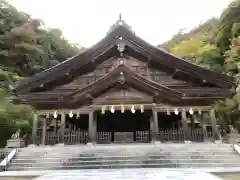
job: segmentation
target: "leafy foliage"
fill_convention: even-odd
[[[40,20],[33,19],[25,13],[17,11],[17,9],[9,4],[5,1],[1,0],[0,3],[0,51],[1,65],[15,73],[21,76],[30,76],[52,66],[49,60],[57,60],[60,62],[72,56],[77,54],[79,50],[75,45],[69,44],[69,42],[63,38],[61,30],[57,29],[43,29],[44,23]]]
[[[12,96],[14,96],[12,89],[15,81],[30,76],[50,67],[70,57],[75,55],[79,52],[79,48],[77,45],[71,44],[62,36],[61,30],[57,29],[48,29],[44,28],[44,23],[38,19],[33,19],[27,14],[23,12],[20,12],[6,1],[0,0],[0,86],[0,146],[4,145],[6,141],[11,135],[15,131],[20,128],[25,133],[29,133],[31,130],[32,117],[33,111],[32,107],[25,105],[16,105],[11,102]]]
[[[239,37],[232,39],[231,43],[230,48],[229,50],[225,52],[225,56],[226,58],[225,63],[225,67],[229,72],[229,73],[234,75],[234,74],[238,73],[238,71],[240,63],[240,35]]]
[[[7,90],[1,88],[0,91],[0,141],[0,146],[4,146],[6,142],[6,141],[17,129],[21,129],[24,134],[28,134],[31,133],[31,128],[33,116],[33,108],[27,105],[16,105],[11,102],[11,98],[9,95]]]
[[[207,68],[211,69],[215,71],[225,73],[234,76],[240,73],[239,71],[240,67],[240,0],[235,0],[229,4],[229,5],[222,13],[220,19],[213,18],[195,28],[187,33],[183,33],[181,29],[172,39],[166,42],[159,46],[164,48],[174,54],[181,57],[185,58],[194,63]],[[235,95],[231,99],[227,99],[223,101],[218,101],[215,106],[220,122],[225,127],[229,124],[234,124],[240,131],[240,118],[232,116],[234,112],[239,111],[240,103],[240,92],[238,87]]]
[[[187,33],[183,33],[183,31],[179,31],[171,40],[166,42],[158,46],[165,48],[173,54],[184,58],[187,59],[193,63],[197,64],[203,67],[215,70],[215,71],[222,72],[222,67],[224,64],[224,58],[220,55],[219,50],[216,44],[214,44],[214,38],[217,31],[217,29],[219,25],[219,20],[215,18],[212,18]]]
[[[219,28],[218,29],[217,34],[215,38],[216,43],[218,47],[219,47],[222,54],[229,49],[229,46],[231,42],[231,39],[236,37],[240,35],[239,32],[240,13],[240,1],[238,0],[234,0],[234,1],[230,3],[228,7],[224,10],[220,18]]]

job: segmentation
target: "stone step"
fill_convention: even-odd
[[[237,159],[238,155],[233,152],[234,153],[224,154],[208,154],[210,155],[202,154],[158,154],[152,155],[153,154],[134,155],[124,155],[119,154],[115,155],[93,155],[89,156],[73,155],[56,155],[52,156],[51,154],[34,156],[18,156],[13,159],[36,159],[36,157],[44,159],[53,158],[51,159],[64,158],[64,159],[69,158],[75,159],[77,158],[82,159],[86,159],[105,158],[132,158],[145,157],[147,156],[152,158],[165,157],[177,157],[181,158],[182,157],[187,158],[185,157],[199,158],[197,157],[205,158],[209,158],[220,157],[218,158],[224,157],[228,157],[230,158],[235,156]],[[240,159],[240,156],[239,157]]]
[[[106,160],[86,161],[75,161],[69,160],[51,161],[47,162],[43,160],[39,161],[31,162],[32,163],[26,162],[22,162],[12,163],[12,165],[24,167],[34,166],[37,165],[52,166],[52,167],[57,164],[68,165],[68,164],[75,165],[92,165],[111,164],[119,163],[126,164],[124,163],[141,164],[151,164],[158,163],[156,164],[176,163],[181,164],[190,163],[220,163],[239,164],[240,166],[240,161],[238,160],[233,160],[229,161],[228,159],[220,159],[210,160],[204,159],[206,160],[198,159],[173,159],[140,159],[136,160]]]
[[[134,144],[130,145],[102,145],[90,146],[86,145],[60,146],[37,147],[33,148],[30,147],[19,150],[15,157],[8,168],[8,170],[42,170],[65,169],[96,169],[103,168],[101,169],[110,168],[142,168],[146,167],[151,168],[156,167],[160,168],[177,167],[240,167],[240,156],[233,150],[233,146],[229,144],[207,144],[199,143],[193,144],[159,144],[155,145],[151,144],[144,144],[138,145]]]
[[[152,153],[170,153],[172,152],[180,154],[193,153],[225,153],[233,151],[233,148],[232,148],[228,150],[207,150],[209,151],[203,150],[198,150],[200,151],[194,150],[195,151],[188,150],[180,151],[176,149],[177,150],[171,149],[173,150],[155,150],[157,151],[149,150],[136,151],[132,150],[122,150],[108,151],[100,152],[94,151],[90,151],[90,150],[85,152],[81,151],[70,151],[65,150],[61,151],[57,151],[51,150],[53,151],[47,151],[43,150],[40,152],[30,152],[26,151],[24,152],[20,152],[21,154],[26,155],[31,154],[33,155],[38,154],[51,153],[60,154],[58,153],[65,154],[73,154],[71,153],[78,154],[108,154],[125,153],[130,153],[141,154],[145,154],[145,152]]]
[[[64,148],[67,152],[68,150],[73,151],[75,150],[80,151],[87,151],[92,150],[96,152],[99,152],[112,151],[116,149],[119,150],[132,150],[141,151],[138,149],[134,149],[138,147],[132,148],[108,148],[104,147],[100,148],[99,147],[83,148],[69,148],[65,146],[64,146],[60,148],[36,148],[38,149],[34,148],[18,149],[21,151],[37,152],[46,151],[52,151],[52,150],[56,151],[60,151]],[[177,149],[180,151],[190,150],[190,149],[194,151],[205,150],[205,151],[214,150],[220,150],[218,151],[224,150],[228,150],[232,148],[232,146],[224,147],[218,146],[220,147],[203,147],[205,146],[197,148],[189,147],[149,147],[140,147],[139,148],[143,149],[160,150],[168,150]]]
[[[229,163],[215,163],[211,164],[211,166],[207,163],[194,163],[188,164],[190,163],[184,164],[168,164],[170,163],[162,164],[132,164],[128,163],[130,164],[112,164],[90,165],[78,165],[80,166],[70,165],[59,166],[51,167],[53,168],[38,166],[40,167],[15,167],[13,166],[8,168],[9,171],[28,170],[61,170],[66,169],[64,170],[71,169],[98,169],[119,168],[176,168],[199,167],[234,167],[235,164]],[[237,164],[238,166],[240,165],[238,164]]]
[[[221,151],[228,150],[232,149],[232,147],[222,148],[223,147],[209,148],[203,148],[205,147],[199,148],[173,148],[175,147],[169,148],[159,148],[161,147],[155,148],[146,148],[138,147],[142,149],[124,148],[118,148],[120,149],[114,148],[106,148],[98,149],[94,147],[93,148],[89,148],[85,149],[86,148],[80,149],[76,149],[78,148],[73,149],[69,149],[69,148],[62,147],[61,149],[38,149],[30,148],[19,150],[23,152],[25,151],[28,152],[36,152],[49,151],[53,151],[53,150],[57,152],[61,152],[63,148],[66,151],[73,151],[86,152],[90,151],[97,152],[111,152],[115,150],[122,151],[127,151],[125,150],[134,151],[132,150],[138,151],[145,150],[160,151],[158,150],[165,151],[174,150],[183,151],[183,152],[187,150],[192,151],[207,151],[214,150]]]
[[[134,154],[139,155],[148,153],[151,154],[160,154],[158,153],[165,154],[191,154],[195,153],[202,154],[214,154],[221,153],[228,154],[234,152],[233,149],[231,149],[227,151],[190,151],[187,150],[182,152],[176,150],[166,151],[147,151],[147,150],[139,152],[137,151],[123,151],[105,152],[100,153],[98,152],[83,152],[75,151],[77,152],[61,151],[58,152],[54,151],[43,151],[38,153],[24,152],[20,152],[19,151],[18,156],[40,155],[49,154],[53,154],[58,155],[56,154],[66,155],[75,154],[88,156],[93,155],[102,155],[107,154],[111,155],[118,154]]]
[[[140,160],[144,159],[153,160],[161,159],[168,160],[193,160],[200,160],[204,161],[208,160],[209,162],[219,160],[228,160],[229,162],[236,161],[240,161],[240,158],[236,158],[232,157],[233,158],[223,157],[219,158],[215,157],[211,158],[202,157],[204,158],[198,157],[194,158],[190,157],[163,157],[153,158],[147,157],[129,158],[124,157],[112,158],[105,158],[99,157],[101,158],[90,158],[86,159],[72,158],[47,158],[39,159],[33,160],[35,159],[29,159],[13,160],[12,163],[35,163],[39,161],[40,160],[46,162],[46,163],[51,162],[64,162],[68,160],[75,161],[87,162],[88,161],[107,161],[112,160],[116,161],[133,160]]]
[[[154,148],[150,148],[132,149],[126,149],[128,148],[122,149],[104,149],[100,150],[92,148],[90,149],[69,149],[62,147],[64,148],[60,149],[44,149],[38,150],[30,149],[18,150],[21,152],[41,153],[43,151],[53,151],[60,152],[64,151],[62,149],[64,149],[67,153],[68,151],[75,152],[80,152],[82,153],[91,151],[90,152],[106,153],[104,152],[114,152],[115,150],[122,151],[132,151],[141,152],[141,150],[162,151],[168,151],[177,150],[181,152],[190,151],[205,151],[207,152],[212,150],[215,151],[227,151],[232,149],[232,147],[224,148],[219,147],[217,148],[208,148],[210,149],[202,148],[197,149],[189,148]]]
[[[236,155],[238,154],[231,154],[227,155],[223,154],[209,155],[198,155],[194,154],[190,155],[182,155],[174,154],[164,155],[158,154],[160,155],[155,155],[129,156],[120,155],[116,156],[99,156],[95,155],[91,156],[60,156],[62,155],[56,156],[39,156],[37,157],[47,161],[48,160],[70,159],[86,160],[103,159],[137,159],[143,157],[147,157],[152,159],[163,158],[163,157],[174,158],[195,158],[210,159],[221,158],[236,159],[234,158],[240,159],[240,156]],[[21,157],[15,157],[12,161],[12,162],[24,160],[31,160],[36,158],[33,156],[26,156],[25,158]]]
[[[162,149],[169,150],[173,149],[184,150],[190,149],[195,150],[205,150],[218,149],[220,150],[229,149],[233,146],[232,145],[222,146],[212,146],[206,147],[208,146],[202,146],[202,145],[198,147],[198,146],[192,144],[190,147],[189,145],[183,146],[168,146],[164,144],[163,146],[157,146],[159,145],[154,146],[150,145],[150,147],[140,146],[129,147],[127,146],[120,147],[116,146],[110,147],[112,146],[97,146],[87,147],[89,146],[83,147],[70,147],[66,146],[58,147],[44,148],[40,147],[32,148],[25,148],[21,150],[27,151],[27,150],[31,151],[33,150],[37,152],[41,152],[43,150],[47,150],[51,151],[54,150],[58,151],[59,149],[61,152],[62,148],[63,148],[67,150],[77,150],[84,151],[88,150],[101,151],[106,151],[104,150],[110,151],[115,149],[122,150],[130,149],[131,150],[135,149],[136,151],[138,148],[145,149]],[[193,147],[194,146],[196,147]],[[219,149],[220,148],[222,149]]]

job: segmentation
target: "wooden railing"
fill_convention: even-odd
[[[100,143],[111,143],[112,141],[112,132],[98,132],[97,135],[97,142]]]
[[[88,141],[88,132],[84,131],[73,131],[71,132],[65,132],[64,135],[64,143],[71,144],[77,144],[75,143],[86,144]]]
[[[148,131],[136,131],[136,142],[149,142],[150,140],[150,132]]]
[[[201,128],[190,129],[190,128],[185,131],[181,128],[177,129],[164,129],[166,130],[160,129],[159,134],[159,140],[162,142],[169,141],[173,142],[186,141],[203,142],[205,140],[213,140],[213,132],[211,131],[205,131]]]
[[[84,131],[73,131],[69,132],[64,132],[64,136],[62,141],[61,136],[61,134],[60,133],[50,132],[46,132],[45,144],[48,145],[52,145],[60,143],[69,144],[86,144],[88,141],[88,132]]]
[[[158,135],[158,141],[165,142],[169,141],[172,142],[181,142],[185,141],[202,142],[205,140],[214,140],[212,131],[205,131],[201,128],[191,129],[190,128],[186,131],[185,131],[181,128],[179,129],[160,129]],[[63,139],[61,139],[61,135],[60,133],[48,132],[46,133],[45,144],[48,145],[52,145],[60,143],[69,144],[84,144],[88,143],[88,132],[86,131],[73,131],[69,132],[65,132],[64,135]],[[111,132],[97,132],[97,136],[96,139],[97,143],[102,143],[106,144],[108,143],[112,143],[115,137],[115,133]],[[150,131],[137,131],[135,132],[131,132],[135,135],[132,138],[132,142],[136,141],[137,142],[150,142],[151,140],[151,135]]]

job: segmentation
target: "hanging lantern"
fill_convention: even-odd
[[[74,114],[73,113],[71,110],[69,113],[69,117],[72,118]]]
[[[174,112],[177,116],[179,113],[179,112],[177,108],[175,108]]]
[[[76,116],[76,118],[79,118],[80,117],[80,113],[81,112],[77,111]]]
[[[193,109],[191,108],[190,107],[189,112],[192,116],[194,113]]]
[[[144,111],[144,106],[142,105],[140,105],[140,110],[142,114]]]
[[[136,111],[134,108],[134,106],[132,106],[131,111],[133,113],[137,112]]]
[[[58,118],[56,117],[58,116],[56,111],[54,111],[53,116],[54,118]]]
[[[101,109],[101,114],[105,114],[106,107],[104,105]]]
[[[199,109],[198,112],[199,115],[203,114],[202,113],[201,109]]]
[[[124,113],[124,107],[125,106],[121,105],[121,113]]]
[[[115,112],[115,109],[113,105],[110,110],[112,114],[113,113]]]
[[[170,111],[168,107],[167,110],[167,115],[170,115]]]

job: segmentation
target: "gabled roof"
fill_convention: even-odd
[[[81,74],[85,73],[89,68],[94,67],[96,63],[102,59],[106,59],[114,55],[120,54],[117,49],[117,46],[121,43],[126,47],[130,48],[136,52],[143,55],[149,59],[147,60],[153,61],[170,68],[184,72],[202,80],[207,81],[219,87],[230,88],[235,85],[234,78],[221,74],[212,71],[193,64],[179,57],[172,55],[167,52],[157,48],[149,44],[140,38],[135,35],[135,34],[123,20],[119,20],[111,29],[107,35],[100,41],[96,44],[77,55],[68,59],[65,61],[57,65],[42,72],[31,77],[21,81],[16,85],[15,89],[17,93],[28,92],[37,87],[44,85],[61,78],[71,75],[72,77]],[[58,84],[59,85],[65,81],[59,81]]]
[[[20,97],[25,98],[28,103],[32,104],[37,107],[42,109],[51,107],[52,108],[79,108],[79,107],[87,104],[91,104],[92,100],[105,92],[110,89],[117,85],[123,87],[126,85],[132,87],[152,96],[156,101],[165,102],[172,104],[187,104],[191,101],[193,103],[200,100],[204,100],[204,103],[211,103],[217,99],[223,99],[224,97],[211,96],[201,97],[189,97],[185,94],[162,85],[150,80],[135,73],[123,65],[119,65],[119,66],[103,77],[81,89],[73,91],[70,93],[66,94],[62,92],[61,94],[46,94],[45,92],[41,93],[30,93],[26,95]]]
[[[152,94],[157,93],[155,92],[163,93],[163,95],[170,96],[173,98],[180,98],[183,94],[179,92],[171,89],[167,87],[150,80],[138,75],[125,66],[123,65],[119,65],[119,66],[106,75],[101,78],[97,81],[79,90],[77,90],[67,95],[67,97],[72,97],[77,94],[82,94],[80,93],[84,92],[84,94],[90,94],[101,91],[101,89],[105,89],[115,83],[122,83],[122,84],[126,83],[126,82],[139,87],[139,86],[143,88],[145,92],[148,92]]]

